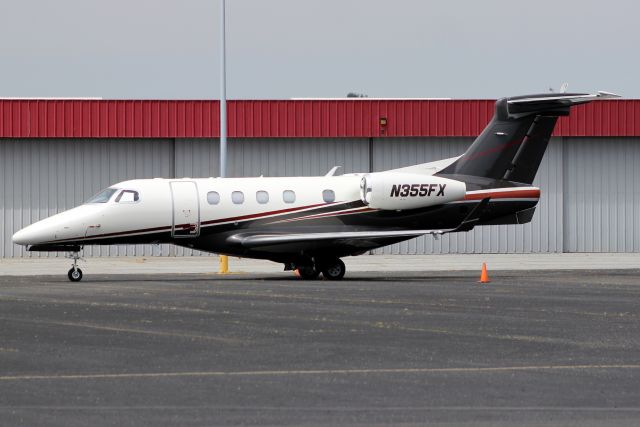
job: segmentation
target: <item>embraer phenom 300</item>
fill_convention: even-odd
[[[521,224],[531,221],[541,191],[532,184],[558,117],[569,115],[570,106],[618,96],[604,92],[593,94],[547,94],[504,98],[497,101],[493,118],[465,153],[458,157],[381,172],[333,175],[333,171],[322,177],[269,178],[145,179],[121,182],[102,191],[82,205],[32,224],[14,234],[13,241],[33,251],[71,251],[74,262],[68,276],[73,282],[82,279],[82,271],[76,266],[80,250],[87,245],[169,243],[205,251],[236,256],[265,259],[285,264],[285,269],[296,269],[303,279],[314,279],[321,273],[328,280],[340,280],[346,272],[341,257],[362,254],[370,250],[422,235],[469,231],[478,225]]]

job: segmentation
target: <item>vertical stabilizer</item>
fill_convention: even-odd
[[[617,98],[617,95],[604,92],[593,94],[548,94],[503,98],[497,101],[494,115],[491,121],[463,155],[453,163],[438,173],[438,175],[465,175],[532,184],[559,116],[565,116],[569,114],[571,106],[585,103],[598,99]]]

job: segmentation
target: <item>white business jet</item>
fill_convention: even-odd
[[[342,257],[362,254],[370,250],[426,234],[438,235],[453,232],[466,232],[479,225],[522,224],[531,221],[541,192],[532,184],[558,117],[568,115],[571,106],[618,96],[600,91],[595,94],[548,94],[503,98],[497,101],[493,119],[465,153],[458,157],[383,172],[334,175],[335,167],[327,176],[272,178],[139,179],[122,182],[105,189],[80,206],[37,222],[15,233],[13,243],[28,246],[29,251],[63,251],[72,253],[73,264],[67,275],[72,282],[82,280],[82,272],[77,265],[81,249],[88,245],[167,243],[220,254],[271,260],[285,265],[285,269],[297,271],[302,279],[316,279],[321,273],[327,280],[340,280],[346,272]]]

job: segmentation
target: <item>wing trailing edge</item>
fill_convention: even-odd
[[[480,217],[490,200],[490,198],[486,198],[481,200],[459,225],[454,228],[446,229],[398,230],[391,230],[379,231],[375,230],[334,232],[308,233],[241,233],[230,236],[227,240],[231,243],[239,243],[244,247],[248,248],[305,242],[338,241],[371,240],[375,239],[400,238],[405,237],[410,238],[430,234],[436,236],[448,233],[462,231],[470,231],[479,222]]]

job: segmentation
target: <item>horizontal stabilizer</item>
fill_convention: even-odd
[[[513,117],[522,116],[530,114],[542,114],[556,110],[562,111],[561,115],[567,114],[569,107],[597,100],[613,99],[621,97],[619,95],[603,91],[599,91],[595,94],[573,93],[551,94],[528,95],[506,98],[507,110],[509,116]]]
[[[531,103],[531,104],[555,101],[556,102],[566,104],[577,104],[597,100],[618,98],[621,96],[610,92],[599,91],[595,94],[575,94],[566,93],[554,95],[542,95],[524,96],[508,98],[508,104],[514,104]]]

